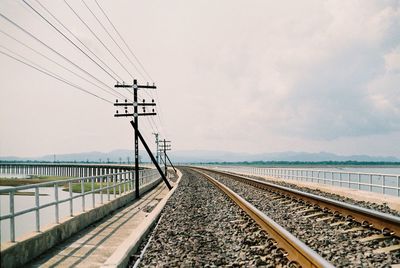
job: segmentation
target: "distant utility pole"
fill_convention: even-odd
[[[171,166],[174,170],[176,173],[176,170],[169,158],[166,152],[171,150],[171,141],[168,141],[164,139],[163,141],[162,139],[161,147],[160,151],[163,152],[164,156],[165,174],[166,177],[167,175],[167,169],[168,171],[167,163],[167,159]]]
[[[170,190],[172,188],[167,180],[164,176],[155,159],[147,145],[139,130],[138,121],[139,116],[150,116],[157,115],[152,108],[152,112],[146,113],[146,106],[156,106],[153,99],[151,103],[146,103],[144,99],[142,103],[138,103],[138,95],[137,93],[138,89],[156,89],[156,85],[138,85],[136,78],[132,85],[118,84],[118,83],[114,86],[117,88],[132,88],[133,92],[133,103],[128,103],[126,98],[124,103],[119,103],[117,99],[114,106],[124,106],[125,110],[125,114],[120,114],[116,111],[115,117],[134,117],[134,120],[131,121],[131,124],[134,129],[134,138],[135,160],[135,197],[139,199],[139,137],[141,141],[153,162],[156,166],[166,184]],[[133,106],[134,110],[133,113],[128,113],[128,106]],[[138,112],[138,106],[142,106],[143,112],[141,113]]]
[[[156,146],[156,157],[157,163],[161,163],[159,161],[159,133],[153,133],[151,134],[155,135],[156,142],[155,140]]]

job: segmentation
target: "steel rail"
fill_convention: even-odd
[[[195,170],[206,177],[209,181],[223,192],[236,204],[244,211],[264,230],[277,242],[278,246],[287,252],[289,260],[297,263],[303,267],[335,267],[318,254],[282,227],[277,223],[240,196],[223,184],[219,182],[207,174],[195,168]]]
[[[273,191],[290,197],[294,199],[299,199],[310,203],[321,208],[325,208],[335,213],[339,213],[346,217],[350,217],[354,220],[363,224],[367,224],[373,228],[387,232],[396,237],[400,237],[400,217],[385,213],[380,212],[370,209],[364,208],[343,202],[320,196],[314,194],[308,193],[282,186],[267,182],[260,181],[240,175],[202,168],[204,170],[231,177],[237,180],[262,189],[268,189]]]

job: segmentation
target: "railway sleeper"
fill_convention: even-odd
[[[341,233],[348,233],[362,231],[364,231],[368,230],[363,227],[354,227],[349,229],[343,230],[342,229]]]
[[[348,225],[351,223],[347,221],[339,221],[337,222],[331,223],[330,226],[333,227],[341,225]]]
[[[318,222],[332,220],[336,217],[332,216],[326,216],[328,217],[324,217],[317,219],[316,218],[316,222]]]
[[[391,252],[393,252],[399,250],[400,250],[400,244],[395,244],[397,245],[393,245],[386,247],[373,250],[374,255],[375,254],[379,254],[383,253],[387,254]]]
[[[376,234],[366,237],[358,239],[359,242],[364,243],[376,240],[382,240],[390,238],[391,238],[393,237],[382,234]]]
[[[325,215],[325,212],[319,211],[321,212],[317,212],[309,215],[303,216],[304,219],[311,218],[323,215]]]
[[[297,211],[296,214],[301,214],[311,212],[317,211],[316,210],[313,206],[312,208],[308,208],[303,210]]]

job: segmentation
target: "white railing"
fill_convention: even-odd
[[[64,210],[62,211],[63,217],[69,216],[72,217],[78,213],[85,212],[88,207],[94,208],[103,205],[105,200],[110,201],[135,190],[135,186],[134,171],[123,172],[97,176],[68,179],[14,187],[0,189],[0,195],[8,195],[9,199],[9,212],[0,216],[0,221],[9,220],[9,237],[11,242],[15,242],[16,232],[15,233],[16,217],[31,213],[35,213],[35,228],[30,231],[40,232],[43,224],[41,224],[41,213],[45,208],[54,207],[54,220],[52,223],[58,224],[60,221],[60,206],[64,204]],[[158,171],[154,169],[139,170],[139,188],[160,178]],[[17,210],[15,206],[15,199],[17,195],[24,195],[24,192],[29,195],[34,196],[34,201],[27,204],[23,203],[23,209]],[[53,188],[53,198],[50,202],[44,203],[40,202],[44,192],[48,194],[48,188]],[[68,194],[63,198],[58,198],[61,192],[65,190]],[[79,193],[75,193],[74,188],[78,188]],[[25,192],[30,190],[34,192]],[[66,208],[64,203],[67,204]]]
[[[336,186],[368,191],[397,196],[400,196],[400,174],[365,173],[359,172],[331,171],[327,170],[307,169],[274,168],[249,167],[239,166],[214,166],[213,168],[226,171],[244,174],[263,176],[286,179],[327,184]]]

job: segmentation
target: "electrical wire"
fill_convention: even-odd
[[[0,16],[28,35],[32,38],[46,47],[54,53],[61,57],[68,62],[73,65],[80,70],[98,82],[114,91],[118,93],[116,94],[120,94],[119,92],[110,87],[102,81],[85,70],[81,67],[70,60],[65,56],[60,53],[45,43],[38,38],[22,27],[10,19],[0,12]],[[124,97],[126,96],[121,95],[123,94],[120,95]]]
[[[152,132],[160,133],[159,129],[158,129],[157,125],[154,120],[153,116],[149,117],[146,116],[146,121],[147,119],[148,123],[152,129],[154,131]],[[140,98],[138,98],[140,102],[141,101],[145,102],[145,100]],[[159,114],[157,113],[156,113],[157,115]]]
[[[107,89],[103,88],[89,80],[75,72],[59,63],[40,52],[33,48],[29,46],[12,36],[0,29],[0,32],[5,35],[9,38],[15,41],[21,45],[29,49],[39,55],[43,57],[52,62],[58,66],[77,76],[82,79],[96,87],[97,87],[103,91],[108,93],[114,96],[115,97],[119,98],[122,97],[118,95],[111,91],[111,92]]]
[[[87,46],[81,41],[79,37],[78,37],[64,24],[52,14],[53,13],[49,11],[49,9],[44,6],[39,0],[35,0],[35,2],[39,4],[51,17],[55,20],[66,30],[83,46],[95,57],[105,66],[117,77],[122,81],[123,79],[114,71],[99,57]]]
[[[106,73],[113,79],[117,82],[119,80],[112,75],[106,70],[97,62],[84,51],[78,46],[69,38],[62,32],[53,24],[48,20],[39,12],[33,7],[28,3],[27,4],[26,0],[21,0],[29,7],[38,15],[44,20],[53,28],[66,39],[75,47],[91,60],[94,63]]]
[[[105,11],[98,2],[99,1],[95,0],[95,2],[98,7],[101,11],[109,23],[122,41],[128,49],[131,54],[136,60],[142,68],[145,73],[152,82],[154,82],[154,81],[141,62],[138,58],[134,53],[123,37],[119,32],[113,23],[108,16]],[[163,122],[163,121],[158,112],[157,114],[157,118],[160,124],[160,126],[164,131]],[[156,90],[156,99],[159,100],[158,92]],[[162,114],[162,110],[160,102],[159,105],[159,109]],[[154,97],[151,93],[151,98],[154,99]],[[153,119],[154,125],[156,125],[156,124]],[[149,95],[147,92],[145,93],[148,95]]]
[[[95,2],[106,18],[120,38],[128,49],[132,55],[136,60],[142,68],[143,70],[146,74],[152,83],[154,81],[141,62],[138,58],[133,52],[129,45],[126,42],[122,36],[111,21],[107,15],[104,10],[100,5],[97,0],[95,0]]]
[[[143,79],[147,79],[144,76],[126,54],[123,49],[119,45],[112,36],[101,22],[90,8],[85,2],[84,0],[81,0],[96,19],[109,36],[119,48],[128,60],[134,67],[139,73],[142,77]],[[119,32],[111,21],[107,15],[98,3],[97,1],[96,3],[97,5],[116,32],[120,37],[124,43],[126,43],[124,39],[122,37],[119,33]],[[152,92],[150,94],[146,91],[144,92],[152,99],[154,99],[154,96]],[[136,58],[139,63],[140,64],[141,64],[139,60],[137,59],[136,54],[135,56],[131,50],[131,54]],[[149,123],[156,125],[154,121],[154,119]],[[142,65],[142,69],[146,72],[146,71]],[[160,123],[162,119],[159,118]],[[157,117],[159,117],[159,116],[157,113]],[[130,49],[127,45],[127,43],[126,46]],[[149,78],[152,80],[150,76]]]
[[[46,69],[32,62],[20,55],[13,53],[32,63],[30,64],[8,54],[2,51],[0,51],[3,54],[13,59],[34,69],[84,92],[112,104],[110,101],[89,91]],[[3,18],[55,53],[97,81],[109,88],[110,87],[68,59],[63,55],[17,24],[7,17],[0,13]],[[115,80],[117,80],[113,77],[100,65],[94,60],[54,25],[35,9],[24,0],[22,1],[28,6],[44,20],[72,44],[90,59],[98,65],[104,71]],[[34,0],[45,10],[76,39],[109,69],[117,76],[115,72],[96,55],[59,20],[45,7],[37,0]],[[104,91],[102,88],[69,69],[64,67],[60,64],[32,48],[24,44],[20,41],[12,37],[6,33],[0,30],[4,34],[52,62],[65,69]],[[148,77],[152,80],[151,76],[147,72],[144,67],[133,52],[119,33],[97,1],[95,0],[97,4],[125,45],[141,66]],[[90,28],[70,5],[64,0],[67,5],[81,21],[98,40],[129,74],[132,76],[129,72],[104,44],[100,39]],[[109,36],[119,48],[130,62],[141,75],[144,79],[143,75],[122,49],[100,21],[83,0],[82,1],[99,23]],[[148,128],[153,130],[153,132],[160,133],[156,123],[153,117],[146,117],[146,120],[143,121]],[[112,90],[124,98],[127,98],[117,91],[113,89]],[[150,98],[154,99],[155,98],[146,91],[144,91]],[[162,123],[158,112],[157,114],[158,120]],[[115,96],[117,96],[107,91],[106,92]],[[6,47],[0,46],[9,51]],[[131,93],[127,88],[126,90]]]
[[[113,104],[112,102],[87,90],[77,85],[76,85],[69,81],[61,77],[42,67],[35,67],[34,65],[17,58],[3,51],[0,51],[0,53],[10,58],[34,69],[40,72],[60,81],[83,92],[87,94],[91,95],[99,99],[108,103]],[[17,55],[23,59],[30,62],[32,62],[22,56],[16,53],[12,52],[13,54]],[[0,45],[3,49],[10,51],[10,50]],[[35,65],[39,66],[36,64],[35,64]]]
[[[134,79],[132,75],[118,59],[110,50],[101,40],[93,31],[89,26],[73,8],[69,4],[66,0],[64,0],[64,2],[70,9],[86,27],[95,37],[109,53],[119,64],[124,70],[128,73],[132,80]]]
[[[144,75],[142,73],[137,67],[131,60],[127,55],[125,52],[112,36],[103,24],[96,15],[87,4],[84,0],[81,0],[82,2],[89,11],[100,25],[110,38],[121,51],[125,57],[137,71],[143,79],[145,79]]]
[[[165,133],[161,117],[158,112],[156,116],[160,124],[161,129],[164,131],[162,131],[165,135]],[[154,96],[150,94],[147,91],[143,91],[146,95],[152,99],[154,99]],[[162,113],[162,111],[160,102],[158,102],[159,111]],[[155,91],[156,93],[157,98],[155,99],[159,100],[158,96],[157,91]],[[155,125],[156,123],[154,122],[154,118],[153,121]]]

